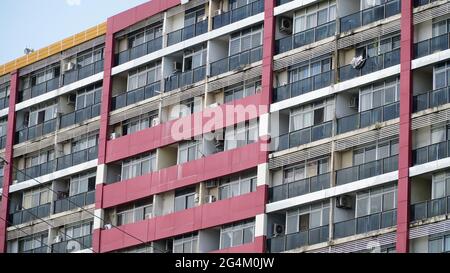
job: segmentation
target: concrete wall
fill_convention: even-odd
[[[428,237],[421,237],[411,240],[410,241],[410,253],[428,253]]]
[[[430,180],[422,177],[414,177],[411,184],[411,202],[412,204],[428,200],[432,199],[431,198],[431,184],[432,184]]]
[[[206,253],[214,250],[218,250],[220,246],[220,229],[207,229],[205,230],[200,230],[198,234],[198,240],[199,252],[202,253]]]

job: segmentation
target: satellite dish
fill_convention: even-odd
[[[24,50],[24,54],[27,55],[35,51],[33,50],[35,49],[29,48],[25,48]]]

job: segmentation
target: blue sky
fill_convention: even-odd
[[[135,6],[148,1],[149,0],[0,0],[0,20],[2,23],[0,29],[0,65],[23,55],[23,52],[26,47],[38,49],[82,31],[105,21],[108,17]]]

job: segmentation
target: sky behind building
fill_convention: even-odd
[[[0,65],[24,55],[24,49],[28,47],[36,50],[63,39],[103,22],[109,17],[127,9],[148,1],[149,0],[2,0],[0,4],[0,15],[2,26],[0,29],[0,36],[3,40],[0,44]]]

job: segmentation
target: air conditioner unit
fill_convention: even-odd
[[[217,103],[214,103],[208,106],[211,108],[214,108],[219,106],[220,105],[216,102]]]
[[[107,230],[112,229],[112,225],[108,223],[104,225],[104,229]]]
[[[217,180],[209,180],[211,181],[207,181],[205,185],[207,189],[213,188],[217,187]]]
[[[214,16],[216,16],[222,14],[223,11],[220,9],[218,9],[214,11]]]
[[[290,35],[292,34],[292,21],[291,19],[286,17],[282,17],[280,21],[280,26],[279,28],[280,32]]]
[[[350,97],[352,98],[350,99],[348,107],[351,108],[358,108],[358,96],[352,96],[354,97]]]
[[[119,135],[115,132],[113,132],[112,134],[111,132],[110,139],[112,140],[117,138],[118,136]]]
[[[57,235],[54,240],[54,243],[58,243],[62,241],[62,239],[63,239],[61,235]]]
[[[262,92],[262,86],[258,86],[255,90],[256,95],[257,94]]]
[[[212,195],[208,195],[207,198],[207,203],[212,203],[216,201],[216,197]]]
[[[158,118],[154,118],[152,121],[152,127],[156,126],[160,124],[160,119]]]
[[[75,104],[76,100],[76,96],[75,94],[71,94],[68,96],[67,103],[70,104]]]
[[[64,71],[69,71],[75,69],[76,65],[77,64],[73,62],[69,62],[65,64]]]
[[[352,207],[352,197],[348,195],[341,195],[343,196],[338,196],[336,199],[336,207],[338,208],[347,209],[351,209]]]
[[[197,193],[196,192],[194,196],[194,200],[197,204],[199,201],[199,194]]]
[[[284,227],[285,226],[275,223],[273,225],[273,237],[276,237],[284,234]]]
[[[173,62],[173,71],[176,72],[182,71],[182,63],[178,62]]]

